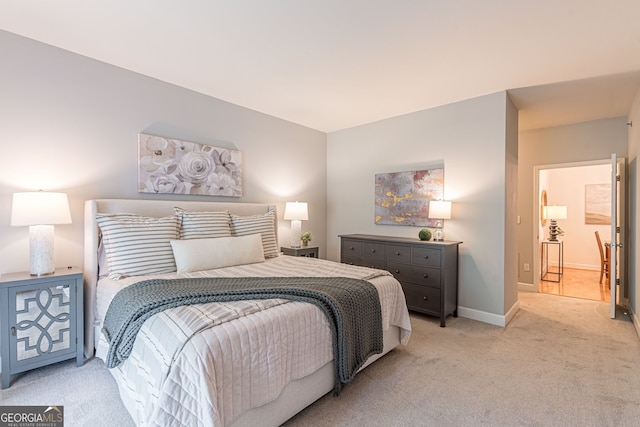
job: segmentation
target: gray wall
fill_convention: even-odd
[[[445,198],[452,201],[452,219],[445,221],[445,239],[464,241],[460,248],[460,264],[459,299],[461,315],[497,324],[505,321],[504,314],[516,303],[517,293],[515,251],[505,251],[505,248],[516,248],[515,235],[504,221],[515,221],[515,187],[517,176],[517,115],[506,94],[502,92],[393,118],[329,134],[327,143],[328,173],[327,198],[329,259],[339,260],[339,234],[362,233],[416,238],[420,227],[384,226],[374,224],[374,177],[376,173],[418,170],[444,166]]]
[[[0,273],[29,270],[28,227],[9,227],[12,192],[40,190],[68,192],[70,200],[73,224],[56,226],[56,266],[82,265],[83,223],[82,212],[84,200],[94,198],[141,198],[188,199],[272,203],[277,205],[281,219],[285,201],[305,201],[309,203],[310,220],[303,222],[303,231],[310,230],[323,253],[326,247],[326,134],[200,94],[9,33],[0,31],[0,50],[3,59],[0,68],[0,138],[2,150],[0,157]],[[196,142],[238,149],[244,153],[244,194],[242,198],[152,195],[142,195],[137,192],[137,135],[140,131]],[[290,244],[290,222],[280,220],[280,243]]]
[[[614,152],[620,157],[627,157],[628,131],[626,124],[626,117],[619,117],[550,128],[520,132],[519,137],[518,215],[522,218],[517,228],[519,261],[518,268],[519,282],[537,288],[533,281],[534,262],[533,243],[537,238],[533,231],[534,202],[538,200],[537,193],[534,198],[534,166],[562,164],[610,159]],[[531,271],[527,272],[522,268],[526,262],[532,266]]]

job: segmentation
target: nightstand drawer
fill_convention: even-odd
[[[387,260],[390,262],[395,262],[404,263],[408,264],[411,263],[411,247],[403,245],[386,245],[386,250]]]
[[[438,269],[417,266],[413,265],[392,263],[387,263],[387,270],[392,273],[397,280],[401,282],[408,282],[424,286],[440,288],[440,270]]]
[[[419,265],[427,267],[431,267],[440,268],[440,250],[427,248],[418,248],[414,247],[412,250],[411,260],[413,264]]]
[[[385,246],[383,243],[367,242],[362,242],[362,255],[363,259],[370,260],[380,260],[385,261]]]
[[[402,287],[405,294],[407,305],[410,309],[426,312],[439,314],[441,310],[440,301],[440,289],[401,282]]]
[[[303,246],[298,248],[286,247],[280,247],[281,252],[285,255],[292,256],[297,256],[315,258],[319,258],[319,248],[316,246]]]

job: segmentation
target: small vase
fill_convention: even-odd
[[[308,245],[308,241],[303,241],[302,244],[303,247],[307,247]]]

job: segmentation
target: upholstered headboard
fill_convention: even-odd
[[[97,199],[85,201],[84,224],[84,278],[85,348],[84,353],[87,358],[92,357],[94,352],[96,294],[96,288],[98,277],[98,256],[99,232],[95,214],[102,213],[126,213],[152,217],[160,217],[174,215],[174,207],[180,207],[188,211],[221,211],[226,210],[233,214],[240,215],[254,215],[276,210],[275,206],[266,204],[248,203],[220,202],[160,200],[118,199]],[[277,214],[274,226],[277,231]]]

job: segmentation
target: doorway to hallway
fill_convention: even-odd
[[[536,259],[539,264],[535,268],[539,292],[548,294],[610,302],[610,293],[605,278],[600,285],[600,257],[594,232],[598,231],[602,237],[610,234],[610,199],[602,200],[598,198],[602,193],[608,194],[611,190],[601,191],[610,182],[611,168],[610,162],[604,161],[596,161],[542,166],[537,168],[536,181],[539,204],[534,208],[538,214],[538,221],[535,227],[537,252]],[[562,234],[557,238],[562,241],[563,255],[558,266],[558,257],[551,257],[545,265],[540,257],[546,254],[541,250],[550,238],[550,224],[543,216],[543,206],[562,206],[566,208],[566,218],[556,221]],[[592,214],[594,202],[600,204],[597,210],[602,212],[595,221]],[[562,274],[542,275],[540,263],[546,272],[562,269]],[[589,191],[598,190],[595,198]],[[550,278],[559,282],[541,280]]]

